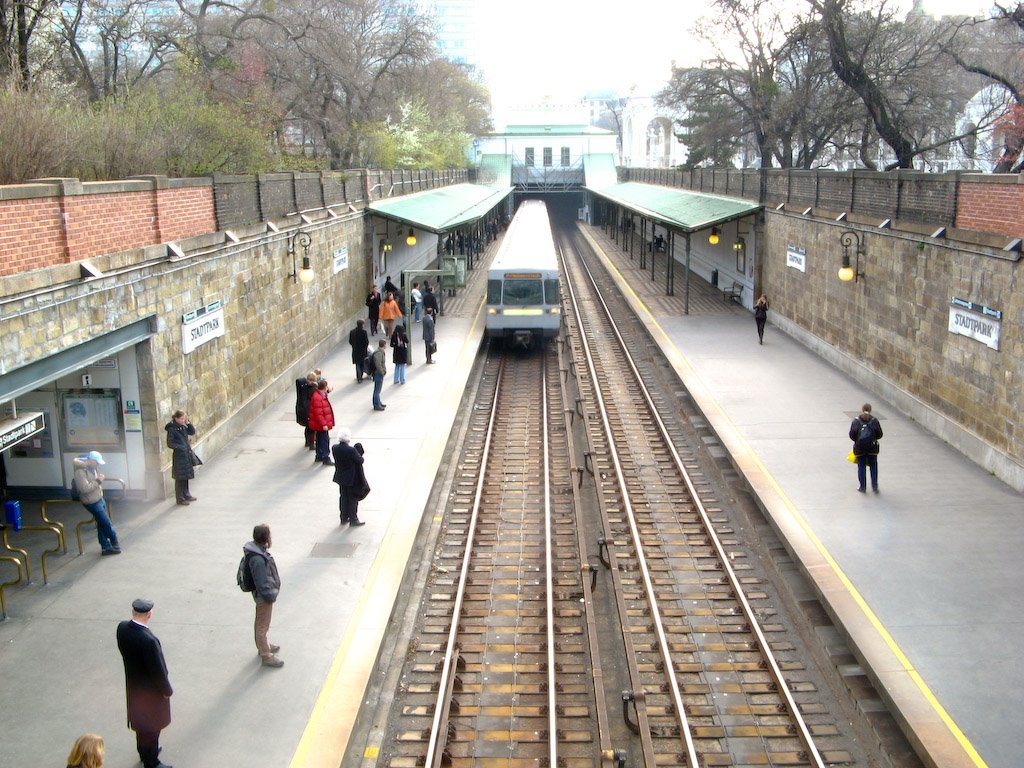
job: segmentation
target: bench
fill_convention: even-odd
[[[741,301],[743,290],[743,285],[737,281],[733,281],[731,287],[727,288],[723,288],[723,297],[727,300],[731,300],[739,302]]]

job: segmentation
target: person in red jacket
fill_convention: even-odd
[[[316,449],[315,460],[329,466],[335,463],[331,460],[329,431],[335,424],[333,409],[328,398],[329,388],[327,379],[320,379],[317,390],[313,394],[310,401],[308,425],[316,434]]]

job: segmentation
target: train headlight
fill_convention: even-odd
[[[487,314],[490,315],[495,315],[500,314],[500,310],[498,308],[494,307],[488,307],[487,310]]]

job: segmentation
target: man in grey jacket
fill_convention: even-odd
[[[103,556],[120,554],[121,550],[116,533],[110,520],[103,494],[102,483],[106,477],[98,471],[98,467],[105,463],[101,454],[97,451],[91,451],[72,460],[74,474],[74,485],[81,503],[92,515],[96,522],[98,539]]]
[[[269,643],[268,634],[271,622],[273,606],[279,594],[281,582],[276,564],[269,550],[272,542],[270,528],[265,524],[259,524],[253,528],[253,540],[244,545],[243,550],[255,588],[252,593],[255,603],[255,615],[254,630],[256,646],[264,666],[279,668],[285,664],[275,655],[280,646]]]

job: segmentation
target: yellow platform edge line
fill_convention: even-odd
[[[383,580],[386,565],[393,564],[396,551],[400,548],[408,558],[419,524],[410,524],[409,516],[396,515],[392,519],[377,551],[377,555],[369,570],[351,619],[341,639],[306,726],[290,762],[290,768],[338,768],[346,752],[354,723],[387,626],[387,622],[404,573],[404,568],[395,579]],[[483,303],[482,299],[473,323],[459,353],[459,365],[476,356],[476,349],[472,345],[482,316]],[[429,476],[407,484],[397,504],[397,509],[409,509],[408,498],[413,488],[420,489],[425,481],[428,493],[436,475],[436,468]],[[424,450],[443,454],[445,444],[425,437],[415,462],[416,467],[434,466],[433,462],[421,461]],[[384,623],[363,624],[369,605],[387,605]],[[348,657],[357,631],[362,652],[374,650],[373,658],[362,657],[355,664]],[[456,409],[464,392],[448,387],[445,394],[446,399],[454,399]],[[424,512],[421,508],[416,515],[418,520]]]
[[[740,445],[786,507],[793,519],[832,570],[909,677],[920,691],[939,719],[943,722],[977,768],[988,768],[973,745],[941,704],[886,628],[800,513],[715,399],[708,395],[700,398],[702,409],[713,408],[716,414],[734,433],[734,441]],[[693,367],[664,331],[644,302],[635,292],[601,246],[586,229],[580,228],[582,232],[614,277],[619,286],[626,294],[634,308],[645,316],[663,351],[671,350],[667,356],[690,376],[701,382],[704,390],[710,392]]]

